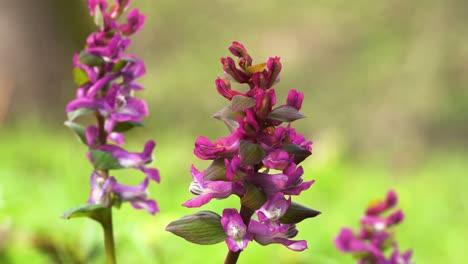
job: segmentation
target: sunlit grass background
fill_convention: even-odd
[[[413,248],[415,262],[419,264],[465,263],[468,210],[466,194],[468,169],[468,59],[467,0],[433,1],[381,1],[359,0],[351,2],[340,0],[257,1],[237,0],[164,1],[134,0],[134,5],[147,15],[146,27],[133,40],[131,52],[145,59],[148,74],[141,80],[146,90],[138,95],[147,100],[151,111],[145,127],[130,132],[127,137],[129,151],[140,151],[147,138],[157,140],[155,166],[161,170],[162,184],[151,186],[151,195],[158,201],[161,212],[154,217],[125,205],[113,214],[119,263],[222,263],[227,252],[227,245],[197,246],[163,230],[169,222],[198,210],[180,207],[182,203],[193,196],[187,191],[191,180],[189,169],[192,162],[202,169],[209,165],[193,156],[193,144],[197,136],[203,135],[213,139],[229,133],[222,123],[209,117],[225,105],[226,101],[214,91],[214,79],[223,74],[218,58],[229,55],[227,49],[233,39],[244,43],[256,62],[262,62],[270,56],[280,56],[283,64],[281,82],[276,86],[279,104],[284,102],[288,89],[296,89],[305,93],[303,112],[308,118],[293,123],[298,131],[314,141],[312,156],[303,163],[305,180],[315,179],[316,183],[296,200],[323,212],[319,217],[300,223],[298,239],[308,239],[309,249],[301,253],[292,252],[279,245],[263,247],[252,242],[241,255],[239,263],[300,263],[323,264],[354,263],[352,257],[334,250],[333,239],[343,225],[357,228],[359,219],[369,201],[383,196],[391,188],[397,191],[406,219],[396,230],[401,249]],[[16,1],[0,0],[0,157],[0,263],[104,263],[101,227],[85,219],[64,220],[59,217],[64,211],[88,200],[88,181],[92,169],[85,156],[86,150],[62,124],[65,118],[64,107],[74,95],[71,67],[72,54],[82,49],[85,38],[93,28],[83,0]],[[238,201],[232,197],[226,200],[214,201],[204,208],[220,213],[224,207],[238,207]],[[142,178],[138,171],[116,171],[120,181],[135,184]]]
[[[394,188],[400,196],[400,206],[405,212],[407,218],[396,232],[401,248],[414,248],[414,260],[418,263],[463,263],[465,255],[463,251],[464,235],[468,233],[466,222],[468,215],[468,204],[464,196],[468,180],[460,174],[467,171],[466,156],[443,153],[432,153],[426,164],[403,173],[393,173],[385,168],[378,160],[369,159],[367,163],[349,163],[341,156],[329,156],[320,153],[321,145],[319,141],[315,147],[317,153],[304,163],[306,180],[316,179],[316,184],[296,200],[324,212],[319,217],[299,224],[299,239],[308,239],[309,249],[302,253],[291,252],[279,245],[259,246],[252,243],[241,256],[242,263],[352,263],[350,257],[339,253],[333,248],[332,239],[343,225],[357,226],[357,221],[369,199],[381,197],[390,188]],[[91,168],[84,158],[85,149],[69,134],[51,131],[43,128],[17,127],[13,132],[1,132],[0,173],[2,181],[0,196],[0,218],[3,248],[0,263],[50,263],[53,255],[59,263],[103,263],[102,235],[99,225],[84,219],[65,220],[58,218],[65,209],[83,203],[87,198],[88,188],[88,178]],[[225,243],[211,246],[200,246],[191,244],[163,230],[170,221],[197,210],[180,207],[181,203],[191,197],[187,190],[190,179],[188,171],[189,163],[195,159],[191,153],[193,138],[161,138],[156,151],[156,166],[160,169],[163,180],[161,185],[151,187],[152,194],[159,202],[161,212],[153,217],[142,211],[132,210],[127,204],[115,212],[115,232],[120,263],[220,263],[226,254]],[[215,201],[205,208],[220,212],[224,206],[238,206],[236,198],[220,201]]]

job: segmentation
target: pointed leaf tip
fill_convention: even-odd
[[[86,128],[78,124],[71,121],[65,121],[64,125],[68,127],[74,132],[77,137],[83,144],[87,145],[86,134]]]
[[[90,80],[87,74],[83,69],[77,67],[73,69],[73,75],[75,83],[77,87],[80,87],[89,82]]]
[[[231,105],[230,106],[232,111],[235,112],[242,111],[248,108],[255,106],[256,102],[254,98],[244,96],[240,95],[236,95],[232,98],[231,103]]]
[[[272,110],[268,116],[268,118],[281,121],[284,122],[292,122],[299,119],[306,117],[300,113],[296,108],[287,105],[283,105],[276,108]]]
[[[100,65],[104,64],[104,59],[100,57],[93,54],[82,51],[79,55],[79,59],[78,59],[80,63],[93,67],[96,66],[102,66]]]
[[[298,223],[305,219],[318,216],[321,212],[294,202],[292,202],[290,206],[284,215],[280,218],[280,222],[284,224],[291,224]]]
[[[91,157],[92,162],[93,160],[94,168],[97,170],[104,170],[119,169],[123,168],[123,167],[115,157],[108,153],[103,151],[92,149],[89,150]]]
[[[117,123],[114,127],[114,131],[117,132],[125,132],[135,127],[140,127],[144,126],[144,123],[142,122],[129,121],[127,122],[121,122]]]
[[[102,205],[98,204],[84,204],[84,205],[74,208],[71,209],[65,212],[61,215],[62,218],[67,219],[81,217],[86,217],[90,218],[99,222],[101,222],[105,210],[109,209],[108,208]]]

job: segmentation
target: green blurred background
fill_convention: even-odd
[[[300,223],[298,239],[308,239],[309,249],[301,253],[292,252],[279,245],[262,247],[253,243],[241,254],[239,263],[314,263],[319,264],[354,263],[351,257],[337,252],[331,242],[342,226],[357,228],[358,220],[369,200],[383,196],[392,187],[400,196],[400,206],[406,214],[406,220],[396,230],[401,249],[414,248],[414,261],[420,264],[465,263],[468,209],[466,196],[468,164],[468,31],[467,0],[380,1],[358,0],[352,2],[340,0],[253,1],[239,0],[160,1],[136,0],[132,3],[148,16],[145,27],[134,39],[130,51],[146,61],[148,74],[140,81],[147,89],[139,95],[148,101],[151,113],[144,128],[131,131],[127,136],[129,150],[140,151],[146,139],[154,139],[158,142],[155,165],[161,170],[162,184],[151,187],[152,196],[158,200],[161,210],[155,217],[126,205],[114,213],[118,260],[122,263],[222,263],[227,250],[224,243],[211,246],[196,246],[164,231],[168,222],[197,211],[179,206],[189,198],[190,166],[194,162],[201,170],[209,164],[198,160],[193,154],[193,143],[199,134],[213,139],[229,133],[223,124],[209,117],[225,105],[226,101],[215,92],[214,79],[223,74],[218,58],[228,55],[227,48],[233,40],[243,42],[257,62],[263,62],[270,56],[280,56],[283,64],[281,81],[276,87],[279,103],[284,102],[288,89],[298,89],[306,95],[302,111],[308,118],[294,123],[296,129],[314,142],[313,155],[303,163],[306,180],[316,179],[316,183],[296,200],[324,212],[318,218]],[[100,226],[84,219],[65,221],[59,217],[63,211],[86,201],[89,195],[88,178],[92,169],[85,156],[86,150],[63,125],[65,104],[75,96],[70,66],[72,54],[82,49],[85,37],[94,29],[83,0],[0,1],[0,263],[104,263]],[[215,202],[204,208],[220,212],[227,206],[238,207],[238,201],[234,198]],[[117,172],[123,182],[136,183],[141,177],[138,173]]]

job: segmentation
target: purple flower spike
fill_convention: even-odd
[[[318,211],[291,201],[291,196],[300,194],[311,186],[315,181],[305,181],[303,177],[304,169],[298,165],[311,154],[312,143],[292,128],[291,123],[304,116],[298,112],[302,104],[303,94],[294,90],[289,93],[286,105],[275,106],[277,102],[276,91],[271,87],[278,82],[282,66],[279,57],[270,57],[267,62],[254,64],[245,46],[238,42],[233,42],[228,50],[237,58],[227,57],[220,59],[226,78],[216,78],[215,83],[217,92],[228,101],[228,105],[212,116],[224,122],[231,133],[213,141],[201,135],[195,141],[194,153],[199,159],[212,161],[209,167],[201,173],[192,166],[191,172],[193,180],[189,189],[196,197],[182,204],[187,207],[199,207],[208,203],[214,198],[223,199],[233,194],[240,198],[242,220],[235,209],[226,209],[223,213],[223,227],[228,237],[226,241],[230,250],[225,263],[233,263],[254,233],[256,241],[262,245],[279,243],[295,251],[302,251],[308,247],[305,240],[289,240],[298,233],[295,224],[305,219],[318,215]],[[213,220],[219,215],[214,212],[201,212],[193,216],[189,216],[169,225],[170,231],[192,242],[203,244],[208,242],[204,239],[193,237],[191,232],[189,236],[184,236],[186,228],[176,228],[191,219],[198,219],[202,216]],[[231,80],[246,86],[242,92],[232,89]],[[233,222],[231,228],[227,223]],[[259,220],[252,220],[253,216]]]
[[[127,54],[126,50],[131,42],[129,36],[140,31],[144,25],[145,17],[138,9],[134,9],[127,13],[131,0],[115,0],[111,3],[106,0],[87,0],[88,9],[96,25],[96,30],[87,37],[84,49],[73,56],[73,73],[77,88],[76,97],[65,106],[69,119],[66,123],[90,149],[86,155],[96,170],[90,176],[91,190],[88,203],[93,204],[99,204],[109,207],[122,202],[130,202],[135,209],[144,209],[154,215],[158,210],[156,202],[148,198],[147,188],[150,181],[160,182],[159,170],[147,167],[153,160],[154,141],[149,140],[141,153],[130,152],[121,147],[125,142],[125,131],[141,125],[142,119],[150,114],[145,101],[134,96],[137,91],[143,90],[143,86],[137,83],[136,79],[142,77],[146,72],[144,62],[135,55]],[[112,177],[110,169],[136,168],[146,175],[138,186],[127,186],[119,184],[116,178]],[[95,117],[95,123],[84,126],[77,122],[78,116],[90,115]],[[126,20],[119,19],[125,14]]]
[[[149,195],[148,189],[149,179],[145,177],[144,181],[137,186],[128,186],[122,185],[116,182],[115,178],[111,177],[109,179],[112,183],[112,187],[111,191],[116,194],[121,202],[130,202],[133,207],[137,209],[143,209],[147,210],[150,214],[154,214],[159,211],[157,204],[154,200],[148,199]]]
[[[224,181],[204,181],[203,176],[205,172],[199,172],[192,164],[191,171],[193,181],[190,186],[190,192],[198,197],[189,200],[182,205],[190,208],[195,207],[199,207],[209,202],[211,199],[216,198],[221,199],[226,198],[233,193],[233,183]]]
[[[372,203],[367,209],[365,214],[361,219],[361,228],[358,233],[358,235],[354,234],[352,230],[344,227],[335,239],[335,245],[338,250],[347,253],[354,253],[358,260],[357,264],[362,264],[366,263],[373,264],[411,264],[411,250],[401,255],[400,255],[397,243],[394,238],[394,231],[388,228],[399,223],[403,220],[404,216],[401,210],[395,211],[386,217],[381,215],[395,206],[397,202],[397,197],[394,191],[388,192],[386,200]],[[385,252],[388,248],[393,248],[390,258],[387,258]]]
[[[227,236],[226,242],[230,251],[236,252],[240,250],[242,251],[253,238],[252,234],[247,232],[247,228],[244,223],[240,215],[236,209],[225,209],[222,214],[221,223],[224,230]]]

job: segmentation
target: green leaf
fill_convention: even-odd
[[[291,155],[294,155],[294,163],[299,164],[309,156],[312,154],[311,152],[306,149],[303,148],[296,144],[291,143],[283,145],[281,149],[287,152]]]
[[[75,83],[77,87],[80,87],[90,81],[88,76],[86,72],[82,69],[78,67],[75,67],[73,70],[73,75]]]
[[[237,112],[242,111],[248,108],[255,106],[256,101],[253,98],[239,95],[236,95],[232,98],[230,107],[233,112]]]
[[[127,63],[131,62],[135,62],[135,59],[129,58],[124,58],[115,63],[112,69],[112,72],[116,73],[123,69],[127,64]]]
[[[289,224],[298,223],[305,219],[313,217],[315,217],[320,214],[322,213],[320,212],[315,210],[294,202],[292,202],[291,205],[286,212],[280,219],[280,222],[284,224]]]
[[[100,66],[104,64],[104,59],[100,57],[90,53],[83,51],[79,54],[79,59],[78,59],[80,63],[93,67],[96,66]]]
[[[231,132],[238,128],[238,124],[237,120],[238,118],[243,116],[244,115],[240,112],[234,112],[232,111],[230,106],[227,106],[222,109],[213,115],[212,117],[220,120],[224,121],[228,128]]]
[[[244,140],[243,139],[240,143],[239,149],[241,161],[242,166],[243,165],[253,165],[261,163],[264,158],[266,155],[266,153],[260,145],[252,143],[248,141]]]
[[[86,128],[78,124],[71,121],[66,121],[64,124],[72,130],[80,141],[84,144],[87,145],[86,132]]]
[[[268,118],[281,121],[284,122],[292,122],[299,119],[306,117],[300,113],[296,108],[287,105],[283,105],[276,108],[272,110],[268,116]]]
[[[62,218],[67,219],[81,217],[87,217],[95,220],[101,223],[104,216],[105,210],[108,210],[108,208],[102,205],[96,204],[85,204],[83,205],[69,210],[65,212],[61,215]]]
[[[224,241],[227,237],[222,226],[220,222],[221,216],[211,211],[201,211],[194,214],[185,216],[178,220],[172,222],[166,227],[166,231],[168,231],[178,236],[183,238],[188,241],[196,244],[205,245],[209,245],[218,243]]]
[[[119,169],[123,168],[115,157],[108,153],[103,151],[92,149],[90,149],[91,160],[93,161],[94,167],[97,170],[104,170]]]
[[[244,188],[246,189],[246,193],[242,196],[241,200],[241,204],[246,207],[252,210],[253,211],[257,210],[265,203],[267,199],[265,193],[264,193],[259,189],[255,186],[246,182],[244,182]]]
[[[94,21],[97,27],[102,28],[104,27],[104,18],[100,8],[100,5],[96,5],[95,9],[94,10]]]
[[[226,167],[223,158],[219,158],[214,160],[208,168],[207,168],[203,177],[205,181],[209,181],[222,180],[226,181],[227,180],[226,175]]]
[[[95,110],[86,108],[80,108],[73,111],[67,113],[67,114],[69,121],[72,121],[81,116],[86,115],[94,114],[95,112]]]
[[[114,130],[112,131],[119,132],[124,132],[129,130],[135,127],[140,127],[144,126],[144,123],[142,122],[137,122],[129,121],[127,122],[122,122],[118,123],[114,126]]]

